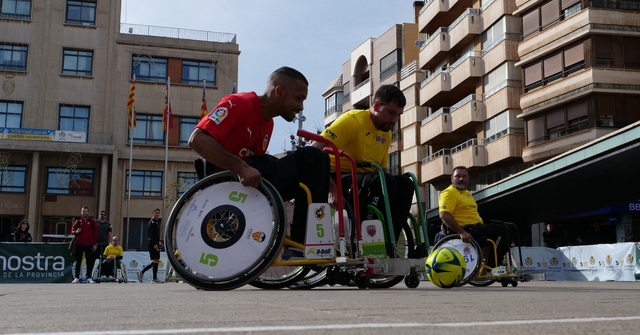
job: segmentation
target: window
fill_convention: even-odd
[[[96,16],[96,1],[71,1],[67,1],[67,6],[66,19],[65,23],[70,24],[75,24],[87,26],[95,26]]]
[[[198,118],[190,118],[182,117],[180,118],[179,141],[179,146],[188,146],[188,141],[190,136],[199,120]]]
[[[401,52],[397,49],[387,55],[380,60],[380,79],[382,80],[390,76],[394,73],[399,71],[401,67],[401,57]]]
[[[59,130],[88,132],[89,128],[89,107],[85,106],[61,105],[59,115],[59,124],[58,128]]]
[[[132,61],[132,73],[136,75],[137,80],[157,82],[166,82],[167,76],[167,59],[161,58],[150,57],[138,55],[134,55]]]
[[[0,128],[21,128],[21,119],[23,107],[23,103],[0,101]]]
[[[27,59],[27,46],[17,45],[4,44],[0,44],[0,70],[11,71],[26,71]]]
[[[197,174],[194,172],[178,172],[178,179],[177,196],[178,198],[182,196],[188,189],[198,181]]]
[[[0,12],[0,17],[3,18],[26,19],[30,19],[31,7],[31,0],[0,0],[1,5]]]
[[[509,121],[508,116],[509,116],[508,112],[504,112],[486,121],[485,122],[485,144],[488,144],[508,134]]]
[[[133,137],[134,144],[164,144],[164,135],[162,131],[162,115],[152,115],[136,114],[136,128],[134,128],[134,132]]]
[[[542,60],[538,60],[533,63],[523,66],[525,76],[524,80],[525,84],[525,92],[526,92],[537,87],[542,86]]]
[[[90,76],[92,75],[92,71],[93,51],[86,51],[65,49],[63,52],[62,74],[73,75]]]
[[[395,152],[388,155],[388,173],[394,175],[398,175],[400,171],[399,162],[399,157],[397,152]]]
[[[216,86],[216,71],[217,63],[213,62],[195,61],[182,60],[182,83],[189,84],[197,85],[201,85],[203,80],[206,80],[206,86]]]
[[[342,104],[343,92],[339,91],[334,93],[327,98],[325,100],[325,117],[342,110]]]
[[[51,167],[47,169],[47,185],[46,194],[63,194],[86,195],[92,195],[93,193],[94,169],[65,168]]]
[[[158,171],[132,170],[131,177],[131,196],[148,197],[162,197],[162,189],[163,171]],[[129,170],[127,170],[126,177],[125,196],[129,196]]]
[[[0,166],[0,193],[25,193],[26,189],[26,166]]]

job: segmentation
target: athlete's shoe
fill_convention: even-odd
[[[157,279],[154,279],[150,282],[153,283],[164,283],[162,282],[161,281]]]
[[[74,278],[74,281],[73,279],[72,284],[76,284],[80,282],[79,278]]]
[[[88,278],[87,281],[87,283],[91,284],[95,284],[95,282],[92,278]]]

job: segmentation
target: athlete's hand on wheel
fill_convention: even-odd
[[[256,169],[252,167],[248,166],[241,171],[238,175],[240,183],[245,186],[250,187],[259,187],[261,183],[262,178],[260,172]]]

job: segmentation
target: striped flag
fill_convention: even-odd
[[[135,85],[136,81],[134,76],[134,78],[132,82],[127,104],[128,122],[128,129],[135,128],[136,126],[136,119],[135,104],[134,100],[135,92]]]
[[[169,128],[173,128],[173,121],[172,112],[169,100],[169,82],[168,80],[166,85],[165,92],[165,102],[163,114],[162,131],[165,132],[167,128],[167,123],[168,121],[168,126]]]
[[[202,97],[201,110],[200,119],[203,119],[208,114],[208,110],[206,104],[205,94],[206,90],[206,86],[203,85]]]

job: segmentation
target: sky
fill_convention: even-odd
[[[351,52],[368,38],[380,36],[395,24],[413,23],[413,0],[243,0],[122,0],[121,22],[125,23],[219,32],[236,34],[236,40],[240,50],[237,88],[239,92],[253,91],[261,95],[264,91],[268,75],[280,66],[289,66],[303,72],[310,84],[303,114],[306,118],[302,128],[312,132],[323,129],[324,101],[322,94],[342,72],[342,66],[349,58]],[[297,132],[298,122],[287,122],[278,116],[268,150],[273,155],[291,148],[289,136]],[[206,101],[211,108],[218,101]]]

